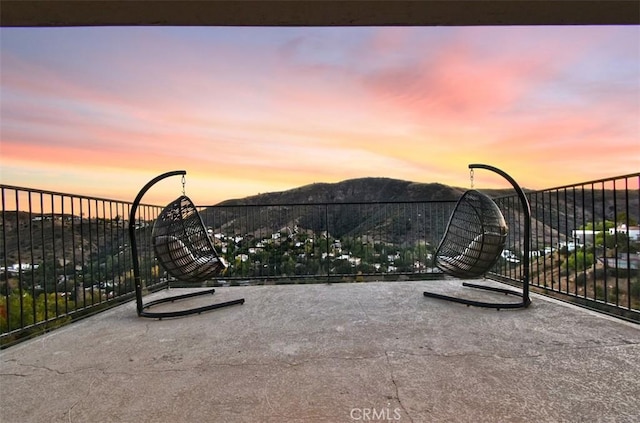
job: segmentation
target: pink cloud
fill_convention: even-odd
[[[640,139],[638,88],[606,78],[608,68],[592,72],[604,74],[602,81],[577,78],[586,66],[594,66],[593,47],[604,42],[599,30],[542,34],[506,28],[508,35],[497,35],[493,30],[448,28],[430,34],[419,28],[364,28],[350,32],[352,39],[328,30],[298,31],[296,36],[279,35],[272,45],[256,36],[228,37],[224,42],[188,37],[142,31],[143,37],[132,37],[132,45],[113,46],[85,57],[69,70],[15,55],[3,49],[2,156],[26,167],[55,166],[56,172],[65,166],[92,172],[131,174],[135,182],[170,169],[186,168],[206,193],[207,180],[247,191],[228,194],[234,196],[296,187],[302,184],[365,176],[385,176],[420,181],[467,185],[467,163],[482,162],[515,170],[526,186],[537,188],[588,179],[591,171],[605,167],[584,164],[606,157],[610,174],[638,169],[638,164],[628,152]]]

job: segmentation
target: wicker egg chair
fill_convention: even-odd
[[[493,266],[500,256],[506,242],[508,229],[504,218],[498,206],[486,195],[474,190],[470,190],[465,192],[456,205],[435,255],[435,263],[438,268],[449,275],[460,278],[476,278],[485,275]]]
[[[157,261],[170,276],[183,283],[202,283],[222,273],[227,268],[224,259],[218,255],[203,221],[194,204],[187,196],[183,194],[164,208],[155,220],[151,235],[151,241]],[[134,269],[138,315],[142,317],[160,318],[185,316],[232,305],[244,303],[244,298],[240,299],[180,310],[161,312],[148,311],[153,306],[164,303],[191,298],[215,293],[215,289],[208,289],[180,295],[167,297],[144,304],[142,298],[142,285],[140,275],[135,232],[135,220],[136,210],[144,193],[154,184],[167,177],[177,175],[185,175],[186,171],[173,171],[161,175],[153,179],[141,190],[132,206],[129,223]]]
[[[498,261],[506,243],[508,232],[508,227],[500,208],[490,197],[476,190],[472,189],[465,192],[456,204],[435,254],[435,265],[445,274],[462,279],[470,279],[482,277],[489,272]],[[424,296],[452,301],[473,306],[501,309],[506,308],[526,308],[531,303],[528,292],[529,266],[530,208],[524,192],[512,178],[501,170],[491,166],[479,164],[470,164],[469,169],[481,168],[493,171],[501,175],[513,185],[521,201],[525,224],[524,235],[523,288],[522,293],[512,290],[463,282],[463,286],[523,297],[519,303],[487,302],[450,296],[431,292],[424,292]]]
[[[193,202],[187,196],[182,195],[164,208],[155,221],[152,232],[152,242],[156,258],[165,270],[177,280],[188,283],[198,283],[219,275],[226,269],[226,264],[223,259],[219,257],[213,245],[206,228]]]

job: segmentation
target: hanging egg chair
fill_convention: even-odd
[[[499,260],[507,239],[508,227],[500,208],[489,196],[472,189],[465,192],[456,204],[435,254],[435,265],[445,274],[462,279],[470,279],[484,277]],[[517,303],[509,302],[489,302],[452,296],[431,292],[424,292],[424,296],[461,303],[470,306],[502,309],[527,308],[530,304],[528,281],[529,277],[530,208],[526,196],[516,181],[503,171],[491,166],[480,164],[470,164],[471,174],[473,179],[473,169],[478,168],[486,169],[498,173],[512,184],[520,200],[524,217],[524,243],[522,292],[496,287],[463,282],[463,286],[510,295],[520,296],[523,300]]]
[[[226,269],[226,264],[222,258],[218,256],[207,230],[193,202],[187,196],[182,195],[164,208],[155,221],[152,232],[152,242],[156,258],[169,275],[180,281],[188,283],[198,283],[219,275]]]
[[[508,229],[504,218],[500,210],[490,197],[475,190],[469,190],[459,199],[450,218],[444,235],[435,254],[435,263],[438,268],[449,275],[460,278],[475,278],[480,277],[487,273],[498,260],[505,245]]]
[[[175,279],[184,283],[202,283],[221,274],[226,268],[226,263],[217,253],[203,221],[194,204],[184,193],[167,205],[160,213],[154,223],[151,235],[151,241],[157,261],[166,272]],[[148,310],[153,306],[164,303],[187,299],[215,293],[215,289],[201,290],[181,295],[171,296],[148,302],[144,305],[142,283],[140,274],[136,235],[136,211],[144,194],[157,182],[170,176],[183,175],[183,192],[185,171],[172,171],[160,175],[152,180],[143,187],[132,204],[129,221],[129,226],[138,315],[142,317],[160,318],[185,316],[232,305],[244,303],[244,298],[197,307],[161,312]]]

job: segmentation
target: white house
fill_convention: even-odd
[[[517,258],[516,254],[511,251],[507,249],[504,249],[501,254],[502,257],[506,260],[513,263],[518,263],[521,261]]]
[[[622,224],[617,227],[609,229],[609,234],[613,236],[616,232],[619,233],[626,234],[630,240],[635,241],[640,241],[640,226],[629,226],[628,228],[626,224]]]
[[[572,230],[572,238],[577,242],[581,244],[593,244],[596,236],[603,231],[599,231],[587,230],[582,229],[580,230]]]
[[[576,250],[576,249],[583,248],[585,244],[578,243],[571,241],[567,242],[559,242],[558,244],[558,248],[560,249],[566,247],[568,252],[572,252]]]
[[[8,268],[1,267],[3,268],[0,270],[5,270],[11,273],[18,273],[21,271],[27,271],[36,270],[39,266],[38,264],[22,263],[11,264]]]

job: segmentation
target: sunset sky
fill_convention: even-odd
[[[394,27],[309,28],[160,27],[0,28],[0,129],[1,183],[11,185],[131,201],[146,182],[164,171],[187,170],[187,195],[200,205],[261,193],[286,190],[315,182],[332,182],[371,176],[469,187],[468,163],[483,163],[502,168],[526,188],[540,189],[640,171],[640,26],[546,26],[542,27]],[[146,194],[146,202],[164,204],[181,193],[180,177],[164,181]],[[476,187],[509,187],[508,183],[483,171],[475,171]]]

